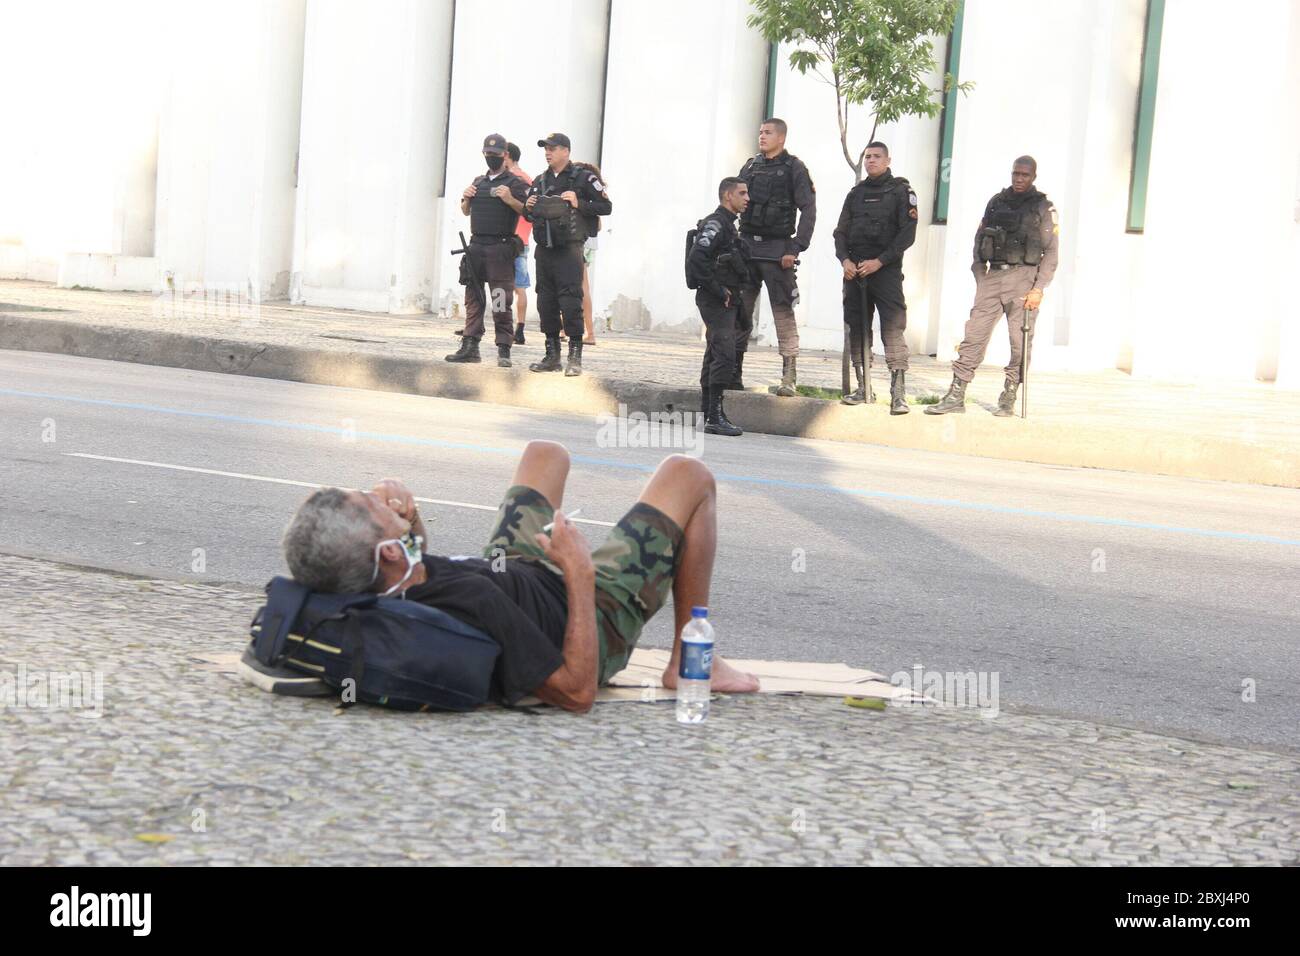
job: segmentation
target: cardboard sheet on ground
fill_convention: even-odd
[[[756,675],[760,681],[760,693],[842,697],[849,696],[901,701],[920,701],[926,699],[905,688],[893,686],[881,674],[842,663],[737,660],[727,659],[737,669]],[[614,676],[610,686],[599,688],[596,703],[627,701],[643,702],[647,699],[647,690],[653,690],[653,701],[675,700],[675,692],[662,687],[661,676],[669,658],[669,651],[658,649],[634,649],[627,668]],[[202,669],[235,674],[239,672],[239,652],[202,654],[193,657]],[[527,698],[519,703],[525,706],[541,703],[535,698]]]

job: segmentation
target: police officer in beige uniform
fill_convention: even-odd
[[[1024,309],[1032,310],[1028,337],[1031,347],[1037,310],[1057,268],[1059,226],[1055,206],[1033,186],[1036,176],[1036,161],[1028,154],[1014,160],[1011,186],[994,196],[987,205],[975,237],[973,272],[976,280],[976,296],[953,369],[953,383],[939,403],[925,408],[926,414],[965,413],[965,389],[983,359],[993,327],[1006,315],[1012,353],[1005,369],[1005,382],[994,416],[1011,417],[1020,380]]]
[[[782,382],[776,393],[783,396],[795,396],[799,340],[793,305],[798,300],[794,266],[798,254],[808,248],[816,221],[816,191],[805,163],[785,150],[787,124],[781,119],[769,118],[760,125],[758,144],[761,152],[746,162],[737,176],[747,185],[751,201],[738,226],[759,282],[767,287],[783,368]],[[744,291],[737,324],[737,364],[734,388],[743,388],[741,376],[760,285],[755,283]]]

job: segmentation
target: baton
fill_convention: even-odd
[[[858,280],[862,297],[862,311],[861,320],[862,326],[860,359],[864,370],[864,402],[868,404],[874,404],[874,396],[871,384],[871,364],[868,360],[871,356],[871,346],[867,343],[871,331],[872,309],[867,290],[867,280],[864,276]]]
[[[1036,318],[1037,311],[1026,308],[1022,310],[1022,353],[1020,373],[1021,401],[1021,419],[1027,418],[1027,370],[1029,363],[1030,335],[1030,313],[1032,312]]]

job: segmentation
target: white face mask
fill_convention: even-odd
[[[372,584],[378,579],[380,567],[379,549],[389,543],[399,544],[408,563],[407,571],[399,581],[379,596],[386,596],[390,595],[404,584],[411,576],[421,561],[423,538],[419,536],[413,536],[408,532],[400,538],[383,540],[376,544],[374,552],[375,568],[372,577]]]

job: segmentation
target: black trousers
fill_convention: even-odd
[[[732,303],[729,308],[702,289],[696,292],[696,303],[704,322],[706,330],[706,347],[702,366],[700,383],[702,388],[722,388],[732,383],[736,375],[737,343],[737,319],[740,311],[739,296],[733,295]]]
[[[512,241],[487,243],[472,240],[466,255],[479,281],[470,280],[466,285],[466,318],[464,336],[481,338],[485,332],[485,314],[489,305],[484,293],[484,281],[488,287],[494,330],[495,345],[508,346],[514,342],[512,311],[514,284],[514,270],[515,246]]]
[[[536,254],[537,278],[536,289],[537,305],[542,333],[549,337],[560,335],[562,318],[564,332],[572,340],[580,341],[584,335],[582,274],[583,270],[583,242],[572,242],[549,248],[539,245]]]
[[[879,312],[881,332],[887,366],[891,370],[906,370],[908,366],[908,350],[905,342],[906,314],[901,264],[892,264],[863,279],[848,280],[843,283],[843,309],[844,321],[850,331],[852,361],[870,365],[870,351],[873,344],[872,312]],[[863,339],[865,332],[865,350]]]

